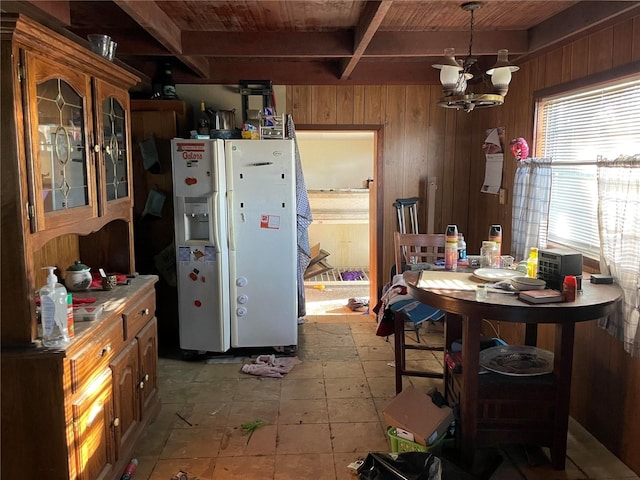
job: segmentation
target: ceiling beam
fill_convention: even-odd
[[[634,15],[633,11],[639,12],[638,2],[632,1],[582,1],[577,4],[542,22],[529,30],[529,39],[528,54],[532,53],[568,39],[569,38],[610,21],[614,20],[622,15],[630,17]]]
[[[124,0],[114,0],[114,3],[117,5],[135,21],[141,26],[179,60],[201,77],[206,77],[209,73],[209,61],[205,57],[186,55],[183,53],[182,42],[182,32],[178,27],[162,10],[154,1]]]
[[[341,66],[340,79],[348,78],[361,58],[378,29],[388,11],[393,4],[393,0],[368,1],[355,32],[354,47],[353,55],[348,59],[343,61]]]
[[[241,57],[254,58],[258,57],[291,58],[345,58],[353,56],[353,33],[347,31],[333,32],[289,32],[285,33],[267,32],[261,33],[233,32],[214,32],[192,31],[183,33],[182,40],[183,53],[189,55],[201,55],[217,57]],[[420,32],[403,32],[377,31],[360,55],[360,59],[371,57],[410,57],[441,56],[445,47],[454,47],[459,56],[468,52],[468,31]],[[528,40],[526,31],[474,32],[473,54],[482,55],[495,55],[498,49],[506,48],[515,53],[523,53],[527,51]]]

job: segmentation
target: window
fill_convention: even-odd
[[[580,91],[568,92],[551,97],[541,97],[537,103],[537,125],[535,151],[537,157],[551,158],[553,167],[548,236],[549,241],[581,252],[590,257],[599,258],[599,237],[597,221],[597,179],[596,160],[600,156],[613,160],[621,155],[632,155],[640,152],[640,81],[637,77]]]

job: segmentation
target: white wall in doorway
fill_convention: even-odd
[[[331,208],[337,208],[335,219],[328,218],[324,211],[321,219],[319,214],[309,229],[309,237],[311,245],[318,244],[331,255],[326,259],[333,267],[369,267],[369,224],[367,219],[363,220],[360,212],[356,215],[353,196],[343,190],[354,189],[362,191],[368,178],[373,178],[374,167],[375,133],[370,131],[314,131],[298,130],[296,134],[305,181],[310,197],[314,195],[323,196],[319,191],[343,191],[344,201],[341,205],[338,194],[336,203],[331,203]],[[322,199],[311,198],[313,216],[313,205],[322,204]],[[348,211],[354,212],[354,219],[349,218]]]

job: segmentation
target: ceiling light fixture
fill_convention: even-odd
[[[468,81],[474,77],[470,72],[471,68],[478,60],[472,56],[474,25],[474,12],[482,6],[482,2],[469,2],[461,5],[462,10],[470,12],[470,37],[468,54],[464,59],[456,60],[454,48],[446,48],[441,62],[433,65],[433,67],[440,70],[440,81],[443,87],[443,96],[437,105],[448,108],[462,109],[468,113],[476,108],[492,107],[503,104],[511,79],[511,73],[520,70],[518,66],[510,65],[508,61],[508,50],[504,49],[498,50],[498,56],[496,64],[485,73],[491,77],[492,92],[479,94],[466,92]]]

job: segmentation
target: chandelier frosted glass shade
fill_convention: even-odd
[[[454,48],[448,48],[444,49],[444,55],[440,61],[432,66],[440,71],[440,80],[443,90],[443,96],[437,105],[448,108],[462,109],[469,112],[477,108],[484,108],[504,104],[504,97],[507,93],[513,72],[517,71],[519,67],[509,64],[508,57],[508,50],[504,49],[498,50],[498,56],[496,64],[485,72],[491,79],[491,92],[479,94],[467,93],[467,81],[474,77],[470,72],[472,66],[476,63],[476,59],[472,57],[472,49],[474,18],[474,12],[482,6],[482,2],[468,2],[461,5],[462,9],[470,13],[471,18],[470,27],[470,41],[468,54],[464,60],[456,60]]]

